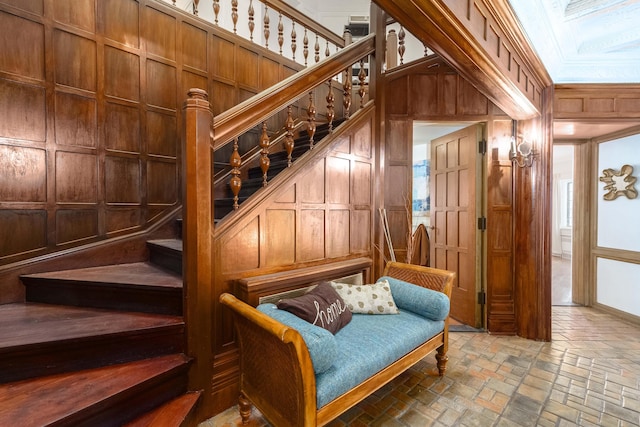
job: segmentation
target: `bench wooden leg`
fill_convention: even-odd
[[[252,405],[250,401],[243,392],[241,392],[238,399],[239,407],[239,411],[241,418],[243,426],[244,425],[248,424],[251,415],[252,409]]]
[[[442,346],[437,349],[436,357],[437,363],[437,367],[439,372],[439,376],[443,376],[445,374],[446,370],[446,366],[448,359],[448,357],[444,348],[444,346]]]

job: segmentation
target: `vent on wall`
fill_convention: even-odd
[[[351,34],[354,41],[365,36],[369,34],[369,27],[368,23],[351,23],[345,26],[345,30],[349,30]]]

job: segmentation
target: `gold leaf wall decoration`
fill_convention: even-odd
[[[623,195],[630,199],[636,198],[638,194],[634,186],[636,178],[632,176],[633,171],[633,167],[629,165],[623,165],[619,171],[609,168],[603,170],[603,176],[599,177],[599,181],[606,183],[604,190],[608,192],[604,194],[603,199],[609,201],[614,200],[619,196]]]

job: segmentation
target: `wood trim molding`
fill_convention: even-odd
[[[592,119],[611,119],[640,118],[640,85],[636,84],[564,84],[554,86],[554,119],[558,120],[565,119],[578,119],[582,121]]]
[[[526,39],[520,32],[518,27],[507,33],[502,29],[510,27],[515,19],[507,4],[489,8],[485,2],[455,2],[451,0],[436,0],[429,2],[416,2],[409,0],[376,0],[376,3],[405,25],[410,32],[425,43],[447,61],[465,78],[475,86],[511,117],[518,119],[528,119],[540,115],[542,103],[541,95],[543,88],[551,85],[550,79],[539,62],[523,58],[533,53],[527,46]],[[471,8],[482,9],[484,22],[479,28],[475,21],[471,21]]]

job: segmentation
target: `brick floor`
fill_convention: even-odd
[[[591,308],[566,306],[553,307],[553,339],[548,344],[515,337],[500,337],[482,333],[460,332],[450,333],[449,360],[445,377],[434,376],[435,358],[430,355],[389,384],[331,423],[331,427],[350,426],[498,426],[640,426],[640,326]],[[203,423],[199,427],[233,427],[242,425],[235,406]],[[255,408],[249,427],[270,426]]]

